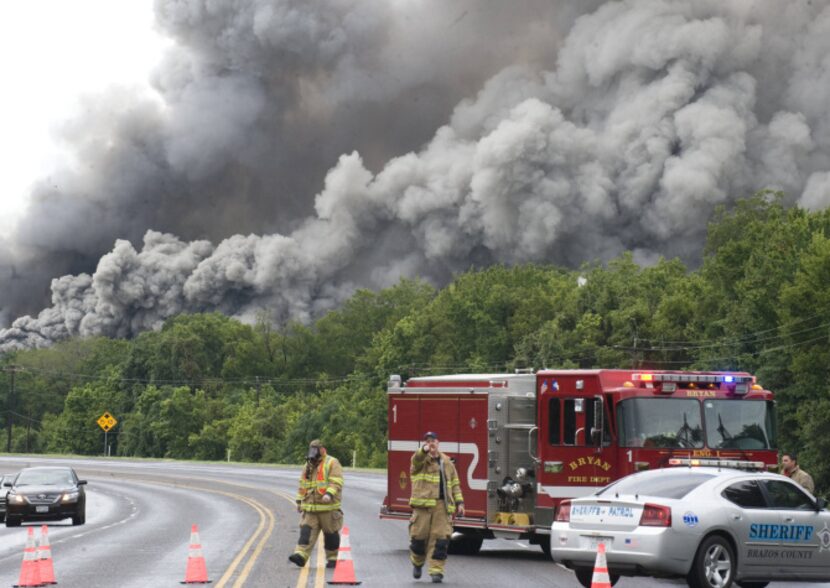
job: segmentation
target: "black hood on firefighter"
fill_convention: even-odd
[[[316,439],[310,442],[309,447],[307,454],[306,459],[311,462],[315,462],[325,453],[325,449],[320,441]]]

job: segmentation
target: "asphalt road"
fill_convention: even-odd
[[[317,550],[309,566],[301,570],[286,560],[298,537],[298,518],[293,501],[299,469],[173,462],[0,457],[0,472],[13,472],[28,465],[69,464],[87,481],[87,524],[74,528],[69,520],[49,524],[49,534],[58,586],[85,588],[138,588],[176,586],[184,579],[191,525],[197,523],[212,587],[322,588],[333,572],[325,569],[321,550]],[[426,585],[411,578],[405,523],[378,520],[378,510],[385,491],[385,477],[378,474],[347,472],[344,505],[357,578],[364,586],[377,587]],[[454,586],[512,586],[579,587],[572,573],[550,562],[537,547],[518,541],[488,540],[478,556],[450,556],[445,583]],[[21,529],[0,527],[0,587],[17,584],[28,524]],[[684,586],[682,581],[660,581],[643,578],[621,578],[618,588]],[[770,587],[782,588],[804,584],[774,583]]]

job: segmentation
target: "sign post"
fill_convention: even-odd
[[[118,422],[109,412],[106,412],[97,419],[97,423],[102,430],[103,430],[105,434],[104,439],[104,456],[108,456],[108,431],[112,429]]]

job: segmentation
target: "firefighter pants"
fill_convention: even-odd
[[[413,565],[419,567],[423,566],[429,553],[429,574],[443,574],[452,530],[452,525],[444,501],[438,500],[434,507],[420,508],[413,508],[413,513],[410,519],[410,559]]]
[[[324,536],[324,545],[327,561],[337,561],[340,542],[340,531],[343,525],[343,513],[339,510],[320,512],[303,512],[300,524],[300,536],[295,550],[307,563],[321,531]]]

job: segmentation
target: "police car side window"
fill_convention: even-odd
[[[756,481],[749,480],[734,484],[725,489],[722,494],[726,499],[735,504],[744,508],[767,508],[767,503]]]
[[[772,508],[787,509],[814,510],[814,502],[795,484],[790,482],[775,480],[765,480],[764,483],[767,493],[770,498]]]

